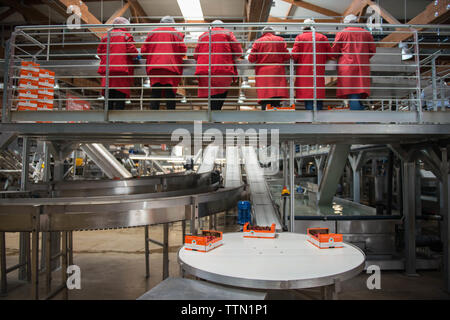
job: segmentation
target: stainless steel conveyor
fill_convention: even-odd
[[[264,170],[260,167],[255,148],[250,146],[245,146],[241,148],[244,161],[245,161],[245,169],[247,177],[247,182],[250,188],[250,194],[253,210],[254,219],[257,225],[270,225],[274,222],[276,225],[276,229],[281,231],[282,227],[281,221],[273,204],[269,188],[265,180]]]

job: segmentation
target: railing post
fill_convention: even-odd
[[[2,106],[2,123],[11,122],[11,115],[10,113],[12,105],[12,91],[13,85],[14,59],[16,33],[15,31],[11,33],[11,38],[6,42],[5,55],[5,61],[4,82]]]
[[[208,120],[210,123],[212,119],[211,118],[211,62],[212,58],[211,53],[212,47],[211,49],[212,43],[212,27],[210,24],[209,29],[209,44],[208,63],[209,63],[208,68]]]
[[[110,31],[112,30],[108,30],[107,33],[107,43],[106,60],[106,64],[105,85],[105,95],[104,99],[105,103],[104,110],[104,121],[108,123],[109,118],[108,114],[109,104],[109,76],[110,56]]]
[[[437,88],[436,69],[436,56],[434,56],[431,61],[432,65],[431,72],[432,70],[432,88],[433,106],[433,111],[437,111]]]
[[[314,27],[312,27],[312,32],[313,52],[313,101],[313,122],[317,122],[317,91],[316,84],[317,86],[316,71],[316,41],[315,37],[316,33]]]
[[[415,52],[416,74],[416,83],[417,113],[417,120],[418,124],[423,122],[421,92],[421,81],[420,76],[421,78],[420,67],[419,46],[418,35],[418,31],[414,29],[414,38]]]
[[[290,73],[289,77],[290,81],[290,86],[289,90],[290,98],[290,106],[291,106],[296,103],[295,102],[294,82],[295,81],[294,74],[294,62],[293,58],[290,58],[289,61],[289,69]]]

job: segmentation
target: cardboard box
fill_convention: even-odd
[[[24,78],[19,80],[19,88],[36,89],[38,89],[38,80],[36,80],[26,79]]]
[[[17,110],[22,111],[30,110],[34,111],[37,110],[37,100],[20,100],[17,106]]]
[[[203,252],[207,252],[212,250],[222,245],[223,243],[222,232],[211,230],[202,230],[200,235],[185,235],[185,244],[184,249],[189,250]]]
[[[308,228],[307,231],[308,241],[317,247],[321,249],[334,248],[343,248],[343,239],[342,234],[338,234],[330,233],[328,228]]]
[[[243,232],[243,236],[246,238],[275,238],[276,234],[275,228],[275,224],[273,224],[269,227],[270,226],[251,226],[248,222],[244,225]]]

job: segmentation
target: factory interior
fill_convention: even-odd
[[[0,77],[1,111],[0,134],[0,304],[12,300],[142,300],[230,301],[245,300],[248,306],[226,311],[253,315],[266,312],[265,303],[274,300],[450,300],[450,76],[450,0],[227,0],[0,0]]]

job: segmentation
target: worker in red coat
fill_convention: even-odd
[[[108,105],[108,110],[124,110],[125,106],[125,99],[130,97],[131,88],[134,84],[134,68],[135,60],[138,56],[138,52],[134,44],[133,37],[127,31],[127,27],[115,27],[110,32],[109,60]],[[100,75],[105,76],[102,80],[102,86],[106,87],[106,82],[107,52],[108,35],[106,34],[102,39],[100,45],[98,46],[97,53],[100,58],[100,65],[98,71]],[[128,25],[129,21],[125,18],[119,17],[113,20],[113,24],[122,25]],[[101,92],[104,96],[105,89]]]
[[[183,73],[183,57],[185,56],[187,49],[184,43],[184,35],[172,27],[160,27],[153,30],[149,33],[144,45],[141,49],[141,55],[146,57],[146,71],[149,76],[152,89],[151,98],[153,99],[150,104],[151,110],[159,110],[160,99],[163,95],[166,99],[166,105],[168,110],[174,110],[176,106],[176,101],[175,101],[177,89]],[[173,17],[167,16],[160,20],[161,23],[175,23]]]
[[[242,49],[240,44],[232,32],[220,26],[223,22],[219,20],[214,20],[211,32],[211,99],[211,110],[221,110],[225,99],[228,93],[228,89],[231,85],[237,72],[235,64],[235,60],[242,55]],[[208,84],[209,54],[210,50],[209,45],[209,32],[204,32],[198,39],[198,43],[194,52],[194,58],[197,62],[195,74],[199,76],[198,81],[199,85],[198,92],[198,97],[203,98],[208,96]]]
[[[261,104],[262,110],[266,110],[266,106],[270,105],[272,106],[279,107],[283,98],[288,98],[289,95],[287,85],[285,70],[285,64],[289,61],[290,57],[285,40],[281,37],[274,35],[274,29],[271,27],[265,27],[260,38],[255,41],[248,57],[249,62],[256,64],[255,70],[256,76],[256,83],[258,103]]]
[[[296,37],[292,51],[292,56],[296,65],[295,94],[297,100],[304,100],[306,110],[313,110],[314,88],[314,70],[313,65],[314,61],[313,48],[313,36],[312,27],[305,26],[302,33]],[[319,32],[315,32],[315,47],[316,53],[315,57],[316,63],[316,88],[317,110],[323,109],[323,101],[320,100],[325,98],[325,64],[328,59],[332,59],[331,48],[328,38]],[[314,23],[314,19],[305,19],[304,24]]]
[[[350,110],[363,110],[364,106],[361,104],[360,99],[366,99],[370,94],[370,86],[371,82],[370,75],[370,59],[376,52],[376,47],[372,35],[367,31],[358,27],[347,27],[342,31],[337,33],[332,50],[338,58],[338,79],[337,98],[349,99]],[[358,19],[355,15],[349,15],[344,18],[344,23],[356,23]]]

